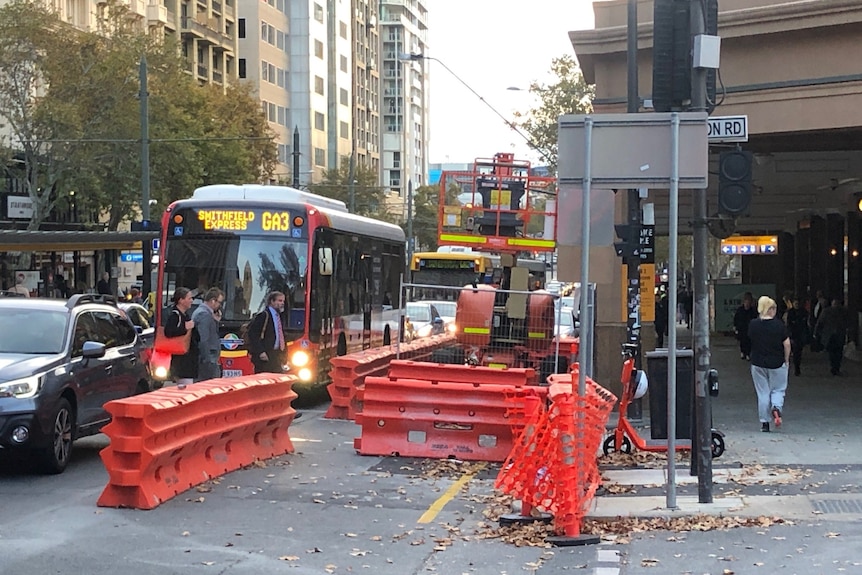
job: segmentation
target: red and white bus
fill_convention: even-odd
[[[173,202],[163,215],[156,293],[157,326],[175,288],[185,286],[201,297],[209,287],[220,287],[225,293],[220,330],[222,339],[221,362],[225,377],[254,373],[243,337],[243,328],[264,306],[267,293],[279,290],[287,295],[283,322],[290,372],[298,375],[304,388],[328,384],[331,357],[359,350],[387,345],[398,341],[400,319],[397,307],[401,275],[405,268],[405,234],[397,225],[348,213],[345,203],[288,187],[255,185],[212,185],[196,189],[192,198]],[[167,379],[170,357],[159,353],[156,341],[155,376]]]

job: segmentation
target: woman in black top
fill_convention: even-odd
[[[803,350],[809,338],[808,317],[806,311],[800,307],[800,303],[798,298],[793,298],[791,305],[784,316],[785,323],[789,332],[791,343],[791,349],[794,367],[794,372],[797,376],[801,374],[801,365]]]
[[[173,304],[166,314],[164,325],[165,337],[181,337],[194,328],[194,323],[191,319],[189,313],[193,299],[191,291],[184,287],[178,287],[174,292],[172,300]],[[198,348],[196,334],[193,332],[188,352],[183,355],[172,355],[170,371],[172,379],[179,385],[191,384],[198,375]]]
[[[781,425],[783,405],[788,381],[788,368],[791,346],[787,329],[782,321],[776,317],[777,309],[776,302],[768,296],[760,296],[757,308],[759,317],[750,321],[748,328],[748,335],[751,341],[751,374],[758,400],[758,411],[762,431],[766,432],[770,431],[770,414],[777,428]]]

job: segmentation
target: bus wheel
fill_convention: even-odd
[[[337,346],[337,356],[341,356],[346,355],[347,351],[347,345],[344,333],[340,334]]]
[[[391,336],[390,327],[387,325],[384,330],[383,343],[384,346],[390,346],[391,344]]]

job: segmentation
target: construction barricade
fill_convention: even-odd
[[[392,362],[392,369],[409,377],[367,377],[363,392],[363,410],[355,416],[362,429],[362,435],[354,441],[354,448],[362,455],[398,455],[408,457],[444,458],[453,457],[466,460],[503,461],[513,448],[513,425],[519,428],[524,426],[524,413],[544,404],[542,400],[512,410],[512,402],[529,402],[528,398],[546,396],[547,388],[519,386],[489,382],[513,380],[526,381],[535,376],[533,370],[520,368],[507,370],[480,367],[450,366],[417,362]],[[434,381],[430,378],[443,373],[447,374],[443,380]],[[424,372],[425,378],[416,377]],[[454,377],[457,370],[461,377]],[[507,401],[507,393],[513,398]]]
[[[361,399],[356,392],[364,385],[366,377],[386,375],[390,362],[397,357],[421,360],[427,360],[435,350],[453,343],[455,337],[447,334],[418,339],[408,344],[401,344],[360,351],[333,358],[331,362],[332,368],[330,373],[331,381],[327,388],[332,401],[324,417],[330,419],[341,419],[354,420],[356,413],[362,410]]]
[[[150,509],[194,486],[249,464],[294,451],[287,429],[295,416],[291,403],[298,395],[291,389],[296,376],[277,374],[259,374],[236,378],[211,380],[191,385],[184,389],[169,387],[150,393],[108,402],[105,407],[113,419],[102,431],[110,438],[110,445],[101,451],[101,457],[109,476],[109,481],[97,502],[98,506]]]
[[[497,477],[496,487],[520,500],[526,508],[534,507],[553,513],[555,533],[568,537],[577,537],[593,496],[600,483],[597,455],[609,416],[617,399],[614,395],[588,378],[585,395],[580,398],[571,381],[578,376],[576,372],[552,376],[549,393],[551,404],[548,410],[529,422],[515,442],[515,446]]]

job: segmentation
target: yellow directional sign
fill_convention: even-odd
[[[774,255],[778,253],[778,236],[766,236],[734,236],[721,240],[721,255]]]

